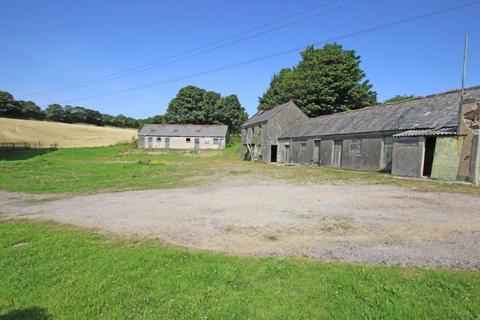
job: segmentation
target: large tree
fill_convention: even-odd
[[[232,132],[239,132],[241,125],[247,118],[247,114],[235,95],[223,97],[218,93],[211,91],[207,91],[203,89],[190,85],[179,90],[176,96],[169,104],[164,119],[168,123],[208,124],[227,124]]]
[[[301,53],[302,59],[298,65],[290,69],[284,69],[273,77],[269,88],[259,100],[259,110],[268,110],[279,104],[292,100],[309,116],[312,117],[346,110],[362,108],[376,103],[376,92],[372,91],[372,85],[365,78],[365,73],[360,67],[360,57],[352,50],[344,50],[340,44],[328,44],[320,49],[309,47]]]

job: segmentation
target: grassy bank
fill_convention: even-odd
[[[480,195],[480,189],[468,185],[436,182],[427,180],[415,180],[399,179],[383,173],[340,170],[331,168],[307,166],[292,166],[268,165],[260,162],[254,163],[241,160],[238,151],[238,142],[221,151],[169,151],[137,149],[130,144],[105,147],[58,149],[0,149],[0,189],[37,193],[84,193],[102,191],[113,191],[139,189],[186,187],[209,183],[225,177],[244,175],[253,175],[295,181],[305,183],[340,183],[385,184],[402,186],[421,191],[438,191],[459,192]]]
[[[60,319],[318,319],[323,318],[340,319],[344,318],[391,319],[478,319],[480,315],[480,278],[478,274],[425,269],[356,265],[316,262],[304,259],[249,258],[189,251],[167,247],[153,241],[129,241],[125,239],[107,239],[101,236],[57,225],[19,222],[0,223],[0,319]]]

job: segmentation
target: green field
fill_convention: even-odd
[[[102,191],[115,191],[139,189],[186,187],[209,183],[225,177],[244,175],[257,175],[272,178],[312,183],[341,183],[386,184],[402,186],[421,191],[442,191],[466,193],[480,195],[480,188],[465,184],[443,183],[437,181],[400,179],[383,173],[342,170],[330,168],[309,166],[285,166],[269,165],[259,162],[253,163],[241,160],[238,151],[239,146],[238,141],[222,151],[165,151],[137,149],[133,145],[128,144],[105,147],[61,149],[0,149],[0,189],[36,193],[86,193]]]
[[[0,224],[0,319],[325,319],[478,319],[480,315],[480,278],[478,274],[437,270],[315,262],[307,259],[250,258],[229,256],[171,248],[154,241],[138,241],[121,238],[107,238],[67,227],[43,223],[10,222]]]

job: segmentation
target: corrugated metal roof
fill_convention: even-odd
[[[257,123],[259,123],[267,121],[280,112],[284,109],[291,105],[297,106],[291,101],[288,102],[280,105],[279,105],[271,109],[264,111],[262,111],[258,112],[244,123],[242,127],[247,127]]]
[[[139,135],[158,136],[171,136],[194,137],[198,136],[201,137],[225,137],[228,130],[228,126],[224,125],[204,125],[182,124],[147,124],[139,131]]]
[[[411,130],[407,131],[397,134],[394,135],[394,137],[405,137],[426,136],[449,136],[456,135],[457,133],[457,129],[456,127],[452,127],[450,128],[431,129],[419,130]]]
[[[447,127],[456,127],[457,123],[460,98],[460,90],[455,90],[444,93],[423,97],[401,102],[387,104],[350,111],[309,119],[296,123],[283,134],[280,139],[304,137],[312,137],[332,135],[367,133],[371,132],[404,131],[418,129],[431,129]],[[480,98],[480,86],[466,89],[465,99]]]

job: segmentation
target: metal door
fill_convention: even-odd
[[[342,155],[342,153],[343,141],[339,140],[336,140],[334,143],[334,149],[333,166],[336,167],[341,167]]]
[[[200,140],[200,138],[196,137],[194,140],[194,148],[197,149],[199,148]]]

